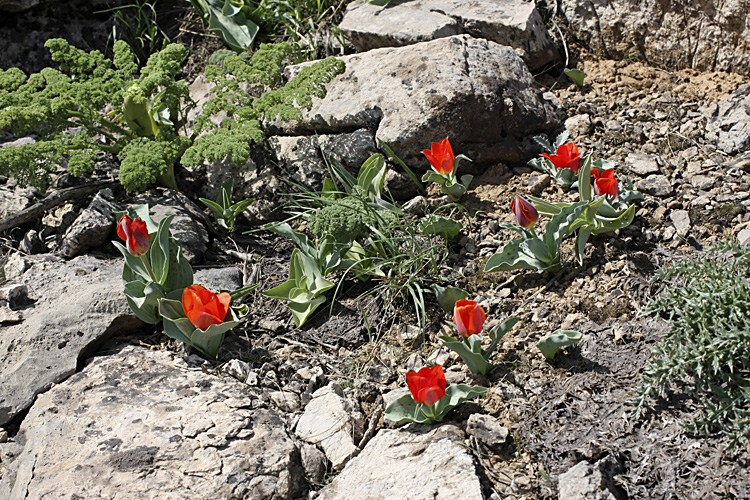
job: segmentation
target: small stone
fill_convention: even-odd
[[[625,159],[625,164],[632,173],[641,176],[646,176],[651,174],[655,174],[659,172],[659,167],[657,161],[657,157],[653,155],[638,153],[630,153]]]
[[[300,397],[295,393],[287,391],[270,391],[269,396],[273,402],[280,410],[292,413],[298,411],[300,408]]]
[[[568,500],[588,500],[592,499],[603,500],[615,500],[616,498],[606,486],[606,479],[597,467],[584,461],[579,463],[567,471],[559,476],[558,483],[559,493],[558,498]]]
[[[15,309],[20,307],[28,301],[28,286],[25,284],[16,284],[0,288],[0,304],[5,303],[11,308]]]
[[[660,174],[653,174],[641,180],[636,184],[636,188],[640,191],[644,193],[659,197],[664,197],[672,195],[674,191],[672,185],[667,176]]]
[[[670,213],[670,218],[675,227],[676,231],[679,236],[684,238],[689,232],[691,227],[691,223],[690,219],[689,214],[686,210],[677,210]]]
[[[308,479],[312,484],[321,483],[324,478],[326,471],[326,466],[327,462],[324,453],[315,446],[304,442],[300,447],[300,455],[303,468]]]
[[[480,441],[490,446],[496,447],[505,443],[507,439],[509,432],[507,428],[502,426],[492,417],[488,415],[471,414],[467,422],[466,432],[475,437]]]
[[[0,306],[0,324],[7,324],[18,323],[23,321],[23,315],[18,311],[14,311],[9,308],[5,306]]]
[[[5,430],[4,429],[0,429],[0,443],[4,443],[8,441],[8,432]]]
[[[46,245],[37,231],[32,229],[24,237],[18,249],[27,254],[32,255],[46,253],[47,249]]]
[[[740,244],[741,245],[745,245],[746,243],[750,238],[750,228],[745,228],[740,231],[737,235],[737,239]]]
[[[429,366],[440,365],[445,366],[449,359],[451,355],[451,351],[447,349],[441,347],[433,352],[427,359],[426,362]]]
[[[575,115],[569,118],[565,121],[565,127],[570,133],[573,138],[588,135],[593,128],[593,123],[589,114],[578,114],[580,115]]]
[[[528,192],[535,196],[539,196],[543,191],[545,189],[550,186],[551,180],[550,176],[547,174],[542,174],[530,178],[524,183]]]
[[[238,359],[232,359],[222,367],[221,371],[224,373],[233,377],[241,382],[245,382],[247,379],[251,369],[250,365],[248,363]]]
[[[708,190],[712,188],[716,182],[716,178],[711,176],[701,175],[693,175],[690,179],[692,186],[700,190]]]

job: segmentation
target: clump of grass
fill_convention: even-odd
[[[646,408],[653,409],[650,403],[655,398],[666,398],[668,392],[677,387],[690,396],[702,402],[705,407],[698,416],[684,424],[689,431],[703,435],[717,432],[724,435],[732,448],[750,439],[750,249],[740,247],[735,243],[723,243],[707,251],[701,258],[685,260],[660,269],[655,279],[667,282],[671,285],[663,295],[652,301],[642,310],[641,315],[661,315],[669,321],[671,327],[663,341],[652,349],[652,358],[644,370],[643,385],[635,402],[634,416],[639,416]]]

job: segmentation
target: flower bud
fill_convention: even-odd
[[[414,400],[428,406],[432,406],[445,396],[446,389],[446,381],[442,365],[436,365],[431,368],[424,367],[417,372],[411,371],[406,373],[407,384]]]
[[[137,256],[143,255],[148,251],[150,238],[146,224],[143,220],[139,217],[134,220],[130,218],[127,214],[123,214],[117,226],[117,235],[126,242],[127,249],[132,255]]]
[[[454,322],[456,325],[459,333],[463,336],[467,337],[481,332],[485,318],[485,310],[474,301],[462,299],[455,303],[454,312]]]
[[[535,225],[538,220],[539,215],[537,209],[528,201],[519,195],[514,198],[511,202],[510,207],[514,213],[518,224],[519,225],[525,228],[529,228]]]

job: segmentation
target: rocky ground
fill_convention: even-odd
[[[66,358],[37,358],[13,348],[13,339],[0,339],[8,352],[4,363],[20,370],[30,364],[48,363],[58,377],[41,391],[30,391],[18,405],[32,408],[6,421],[0,446],[0,492],[11,491],[11,498],[24,498],[26,489],[55,498],[56,464],[74,462],[85,498],[112,497],[127,488],[135,498],[363,498],[410,468],[412,498],[750,498],[749,449],[727,450],[721,436],[692,436],[679,423],[701,408],[701,402],[674,394],[641,420],[629,415],[651,347],[666,331],[665,321],[637,316],[640,309],[661,290],[652,280],[655,269],[730,237],[750,238],[750,158],[743,146],[750,135],[748,77],[724,73],[660,70],[632,60],[606,61],[576,49],[587,83],[581,91],[554,70],[536,75],[537,83],[566,110],[566,127],[581,150],[611,161],[644,194],[631,227],[591,240],[582,267],[573,262],[571,243],[563,247],[567,261],[560,274],[525,272],[483,273],[485,260],[514,236],[497,224],[513,220],[507,205],[515,195],[528,193],[554,201],[574,200],[544,174],[520,163],[497,163],[478,174],[463,201],[465,228],[452,247],[445,274],[487,309],[489,324],[514,315],[523,319],[503,340],[488,376],[476,377],[436,337],[450,333],[449,319],[429,297],[427,326],[420,332],[407,300],[385,305],[376,293],[359,299],[376,285],[347,279],[304,329],[295,329],[285,305],[257,294],[247,301],[251,314],[224,346],[218,363],[208,362],[152,329],[133,323],[119,290],[120,263],[115,248],[103,241],[72,261],[46,252],[66,255],[62,235],[90,198],[46,210],[40,218],[3,233],[4,301],[3,331],[17,325],[32,301],[50,312],[24,321],[27,329],[43,333],[50,323],[60,322],[73,339],[68,346],[40,334],[31,342],[57,352],[76,346]],[[292,244],[245,220],[232,239],[224,240],[202,228],[201,282],[229,289],[257,281],[264,290],[285,281]],[[441,425],[392,429],[382,416],[384,403],[403,393],[405,371],[435,362],[444,364],[449,382],[489,386],[488,396],[456,408]],[[548,362],[533,345],[541,335],[561,328],[581,330],[584,340]],[[40,198],[3,178],[8,214]],[[110,208],[136,202],[115,188],[99,195]],[[30,274],[47,278],[21,290],[14,285]],[[447,204],[434,190],[427,195],[427,204]],[[447,479],[440,484],[430,483],[428,469]],[[28,380],[10,377],[3,382],[22,387]],[[167,206],[163,191],[147,194]],[[67,442],[82,444],[71,452]]]

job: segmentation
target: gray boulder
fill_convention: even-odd
[[[121,274],[123,265],[118,261],[106,261],[85,255],[67,262],[58,257],[45,255],[24,259],[31,267],[22,274],[19,281],[28,286],[33,303],[19,309],[24,318],[23,322],[3,327],[0,336],[0,425],[7,423],[17,414],[30,406],[37,394],[75,373],[79,355],[93,344],[113,334],[141,324],[130,311],[122,294]]]
[[[285,135],[305,135],[311,133],[338,133],[365,128],[375,130],[375,137],[387,143],[405,161],[428,168],[428,164],[421,152],[433,142],[449,136],[456,154],[463,153],[479,164],[525,161],[535,150],[529,138],[533,134],[549,132],[560,126],[559,107],[545,99],[524,63],[511,48],[490,41],[460,35],[403,47],[375,49],[365,53],[342,57],[347,66],[345,73],[335,78],[327,87],[327,97],[314,100],[313,106],[299,123],[268,123],[269,128]]]
[[[248,394],[247,386],[229,378],[218,378],[191,368],[170,353],[128,345],[114,355],[93,358],[83,370],[39,397],[22,424],[14,441],[0,445],[6,469],[0,481],[0,497],[8,500],[52,498],[116,498],[124,500],[173,499],[230,499],[285,500],[297,497],[303,474],[297,447],[286,431],[282,416],[272,410],[256,407],[257,395]],[[8,456],[16,456],[9,464]]]
[[[561,0],[562,13],[567,20],[574,36],[580,40],[594,53],[613,59],[638,58],[650,65],[679,69],[690,68],[702,71],[724,71],[750,75],[750,25],[746,21],[750,7],[746,1],[728,2],[717,0],[707,0],[698,4],[689,0],[680,0],[668,2],[652,0]],[[686,36],[676,36],[677,32]]]
[[[734,154],[747,150],[750,146],[750,85],[739,86],[733,94],[717,103],[704,107],[703,112],[708,118],[706,126],[707,137],[716,141],[718,148],[728,154]]]
[[[472,456],[463,445],[464,433],[453,425],[445,424],[437,427],[416,426],[411,425],[397,430],[381,430],[329,485],[322,489],[318,498],[322,500],[347,500],[358,498],[389,500],[451,500],[455,499],[478,500],[483,499],[480,483]]]
[[[526,2],[519,0],[480,0],[469,2],[458,0],[436,0],[392,1],[385,7],[371,5],[362,0],[356,0],[349,4],[339,27],[360,53],[375,48],[401,46],[465,33],[477,38],[482,38],[512,47],[530,69],[535,70],[559,60],[558,51],[533,2]]]
[[[90,248],[100,246],[108,240],[116,222],[113,212],[115,208],[112,202],[113,194],[110,189],[104,189],[97,194],[89,205],[78,217],[68,229],[63,237],[61,253],[66,257],[71,258],[83,254]]]

